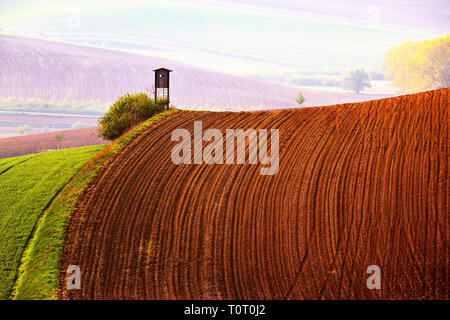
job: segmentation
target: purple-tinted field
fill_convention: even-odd
[[[57,123],[66,124],[70,124],[79,121],[88,125],[96,125],[98,120],[94,117],[90,118],[84,117],[79,117],[73,116],[75,117],[55,116],[39,116],[19,115],[1,114],[1,120],[6,122],[15,123],[19,123],[42,124],[46,124],[50,122]]]
[[[0,139],[0,158],[4,158],[29,154],[33,153],[37,153],[49,150],[61,149],[93,145],[104,144],[108,142],[97,136],[99,135],[96,127],[91,127],[79,129],[58,131],[38,134],[31,134],[24,136],[5,138]],[[57,133],[62,134],[62,140],[59,142],[54,138]]]
[[[18,127],[0,127],[0,139],[3,138],[13,137],[18,136],[23,136],[20,134],[18,134]],[[42,133],[42,128],[36,127],[31,127],[22,135],[37,134]],[[60,131],[62,129],[56,128],[48,128],[48,132]]]
[[[60,114],[29,112],[9,112],[4,110],[0,110],[0,138],[9,137],[20,135],[18,131],[19,127],[26,126],[27,128],[23,134],[31,134],[64,130],[68,130],[74,128],[93,127],[97,127],[97,116],[93,115]]]
[[[99,99],[103,102],[112,102],[119,96],[129,92],[144,91],[153,84],[153,68],[166,67],[174,70],[171,76],[171,103],[179,108],[194,107],[203,107],[240,110],[297,107],[295,99],[300,89],[252,79],[235,76],[203,69],[190,65],[163,59],[123,52],[34,39],[1,35],[0,40],[0,96],[27,97],[62,100],[94,100]],[[369,100],[379,98],[383,96],[345,94],[308,90],[302,90],[306,100],[304,106],[325,105]]]

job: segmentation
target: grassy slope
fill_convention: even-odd
[[[0,175],[12,168],[14,166],[22,162],[26,161],[30,158],[36,155],[32,154],[29,154],[31,155],[24,155],[24,156],[8,158],[0,159]]]
[[[78,198],[89,183],[95,176],[100,168],[107,164],[108,160],[118,151],[125,146],[135,137],[147,128],[151,124],[169,114],[177,110],[172,109],[156,115],[118,139],[111,145],[107,146],[100,154],[89,162],[63,189],[48,208],[40,220],[34,237],[25,252],[19,272],[19,276],[12,294],[13,299],[57,299],[58,277],[60,270],[60,255],[64,242],[64,231],[70,215],[76,204]]]
[[[102,146],[85,147],[54,151],[6,159],[2,159],[0,163],[0,293],[0,299],[7,299],[10,294],[24,249],[31,238],[37,222],[45,209],[59,191],[93,155],[101,150]]]

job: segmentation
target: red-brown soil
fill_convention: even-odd
[[[177,112],[151,127],[136,139],[103,170],[85,193],[68,227],[61,269],[61,297],[71,299],[378,299],[448,299],[448,151],[449,88],[418,94],[374,101],[318,108],[248,113]],[[276,128],[280,129],[280,168],[275,176],[262,176],[259,171],[260,165],[173,165],[170,154],[175,143],[170,140],[172,131],[177,128],[193,129],[193,120],[203,120],[203,130],[210,128]],[[65,290],[64,272],[69,264],[79,265],[82,275],[80,290]],[[381,269],[381,290],[369,290],[366,286],[368,265],[378,265]]]
[[[99,137],[97,127],[91,127],[80,129],[66,130],[44,133],[27,135],[0,139],[0,158],[4,158],[42,152],[49,150],[62,149],[85,146],[103,144],[108,142]],[[63,139],[59,142],[55,139],[55,134],[63,134]]]

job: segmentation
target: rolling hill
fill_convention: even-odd
[[[178,111],[149,127],[120,152],[99,173],[81,199],[67,229],[60,276],[60,297],[68,299],[448,299],[448,117],[450,88],[381,100],[324,107],[262,112],[220,112]],[[182,127],[192,134],[194,121],[202,121],[204,129],[216,128],[223,132],[229,128],[279,129],[279,171],[271,176],[260,175],[261,164],[175,165],[171,159],[171,132]],[[84,280],[80,290],[66,290],[64,270],[71,264],[80,266]],[[381,267],[381,290],[370,290],[366,287],[367,269],[371,264]]]
[[[242,110],[295,107],[299,89],[248,78],[240,77],[212,71],[190,65],[164,59],[124,52],[58,42],[4,35],[0,35],[0,97],[33,98],[76,101],[99,100],[103,103],[113,102],[120,96],[128,92],[145,91],[154,83],[153,68],[164,67],[174,70],[171,79],[171,103],[178,107]],[[305,106],[325,105],[374,99],[380,96],[346,94],[308,90],[302,90],[306,100]]]

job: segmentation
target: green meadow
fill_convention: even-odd
[[[7,299],[11,297],[14,285],[19,275],[19,266],[26,249],[32,240],[36,229],[45,211],[62,189],[80,169],[105,146],[100,145],[53,151],[11,158],[0,159],[0,299]]]

